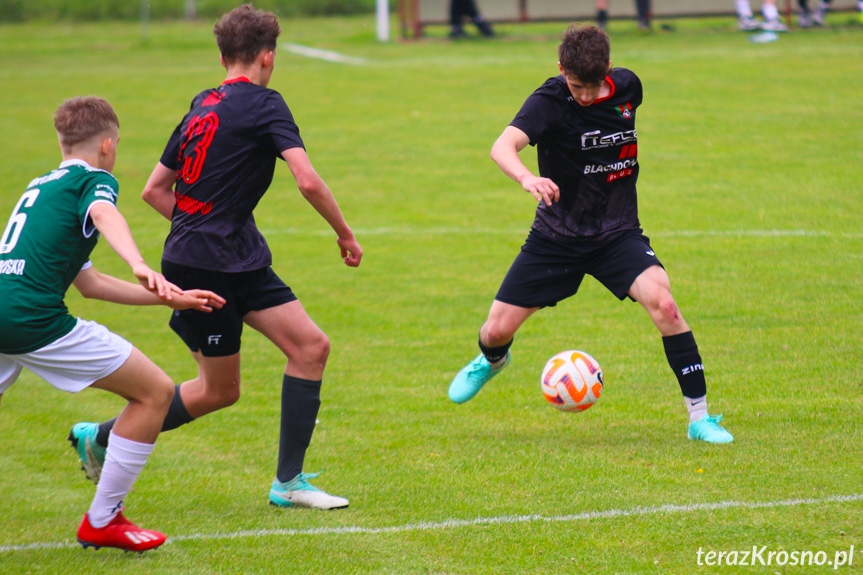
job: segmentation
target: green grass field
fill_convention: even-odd
[[[517,336],[511,366],[470,403],[457,407],[445,397],[450,378],[476,353],[476,333],[533,217],[534,201],[489,160],[490,146],[534,88],[556,72],[556,48],[564,23],[502,26],[495,41],[447,42],[442,27],[421,42],[377,44],[372,18],[286,21],[272,87],[284,94],[302,130],[313,163],[335,193],[366,254],[360,269],[343,266],[331,231],[301,197],[283,165],[255,217],[273,249],[276,268],[332,340],[319,424],[305,470],[327,469],[316,484],[351,500],[350,509],[334,512],[273,509],[265,500],[275,469],[282,357],[263,337],[247,329],[243,351],[243,396],[239,404],[163,436],[127,502],[132,520],[170,535],[164,547],[140,556],[109,549],[84,551],[74,543],[75,529],[94,494],[64,437],[74,422],[106,419],[118,413],[123,400],[91,389],[69,398],[26,372],[0,402],[0,573],[556,574],[829,573],[835,567],[778,565],[783,552],[822,552],[825,562],[855,546],[854,561],[837,572],[863,572],[863,370],[862,366],[863,210],[863,29],[851,14],[834,14],[828,30],[795,31],[770,44],[754,45],[727,20],[674,21],[675,32],[638,33],[633,22],[611,22],[613,63],[637,71],[646,89],[639,115],[641,223],[672,278],[673,292],[698,340],[707,371],[711,412],[723,413],[736,442],[718,447],[686,440],[686,412],[654,327],[638,304],[619,302],[590,278],[577,297],[534,316]],[[156,267],[169,225],[139,199],[145,181],[193,94],[224,79],[209,24],[150,24],[145,38],[135,24],[0,26],[0,212],[8,215],[28,182],[61,161],[50,116],[64,98],[94,93],[112,101],[121,119],[120,204],[148,261]],[[130,308],[86,300],[69,292],[72,313],[100,321],[136,344],[179,382],[194,376],[194,363],[167,324],[167,308]],[[602,363],[607,381],[601,402],[583,415],[562,414],[551,408],[539,392],[539,372],[548,356],[567,348],[585,349]],[[777,553],[770,566],[708,566],[702,553],[750,550],[755,546]],[[336,64],[290,53],[288,42],[364,59],[360,65]],[[132,278],[106,244],[92,256],[98,269]]]

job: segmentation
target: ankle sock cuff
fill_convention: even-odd
[[[483,344],[481,337],[479,340],[479,346],[481,351],[489,363],[493,364],[504,359],[514,340],[513,338],[507,343],[501,346],[495,347],[489,347]]]

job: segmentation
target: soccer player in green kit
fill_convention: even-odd
[[[118,182],[110,172],[116,161],[119,121],[109,102],[94,96],[69,99],[57,109],[54,119],[63,159],[58,168],[32,181],[18,201],[0,239],[0,300],[5,304],[0,319],[0,397],[10,388],[25,367],[61,390],[76,393],[90,386],[118,394],[129,401],[117,421],[94,499],[76,534],[83,547],[115,547],[130,551],[144,551],[161,545],[167,539],[162,533],[137,527],[122,516],[123,501],[148,459],[173,396],[174,387],[168,376],[130,343],[98,323],[71,316],[64,302],[65,293],[72,284],[86,297],[130,305],[167,305],[175,309],[197,309],[205,312],[221,307],[225,300],[208,290],[180,290],[146,265],[132,237],[129,227],[117,208]],[[101,234],[131,269],[139,285],[97,272],[88,258]]]

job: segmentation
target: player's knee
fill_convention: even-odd
[[[322,332],[312,342],[311,340],[304,351],[304,355],[309,363],[325,365],[330,353],[330,342],[328,336]]]
[[[162,376],[155,380],[152,385],[148,386],[148,401],[157,407],[164,407],[166,410],[173,398],[175,391],[175,387],[172,380],[166,375],[162,373]]]
[[[675,301],[670,297],[662,299],[659,303],[658,306],[659,311],[665,321],[673,325],[677,325],[683,321],[682,315]]]
[[[220,403],[220,407],[227,407],[231,406],[235,404],[239,401],[241,395],[240,386],[238,385],[233,385],[230,387],[225,389],[223,393],[219,396]]]
[[[503,345],[512,340],[514,334],[499,323],[491,322],[487,322],[484,329],[483,339],[483,343],[492,347]]]
[[[305,371],[313,372],[325,368],[330,351],[330,342],[328,337],[321,331],[316,337],[307,339],[292,354],[288,356],[288,362],[298,366]]]
[[[227,376],[222,377],[221,373],[217,378],[209,377],[205,382],[205,389],[203,402],[207,404],[210,409],[216,410],[231,406],[237,403],[240,398],[240,383],[238,378]]]

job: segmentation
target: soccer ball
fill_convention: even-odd
[[[600,397],[603,387],[603,380],[602,369],[596,360],[585,352],[576,350],[569,350],[557,354],[550,358],[543,369],[541,377],[541,389],[547,401],[560,411],[583,411],[591,407]]]

